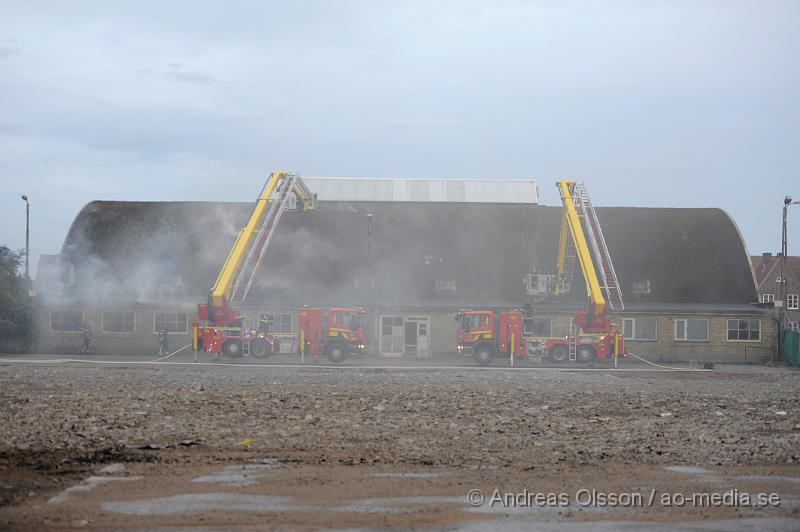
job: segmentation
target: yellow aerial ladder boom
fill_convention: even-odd
[[[593,307],[592,314],[602,315],[605,310],[620,311],[624,309],[622,294],[614,266],[595,210],[584,185],[570,180],[563,180],[556,183],[559,190],[564,208],[559,245],[557,280],[555,290],[556,294],[569,291],[574,259],[569,251],[576,255],[579,261],[586,281],[588,296]]]
[[[581,221],[582,215],[578,213],[574,193],[576,182],[572,180],[561,180],[556,183],[559,190],[563,206],[563,211],[558,252],[557,279],[555,291],[557,295],[563,284],[559,281],[569,272],[565,272],[565,259],[570,237],[574,244],[577,256],[586,282],[587,292],[595,314],[602,314],[607,306],[592,257],[591,251]]]
[[[283,212],[287,207],[289,198],[293,195],[297,201],[297,207],[303,211],[313,209],[316,204],[316,196],[312,194],[299,175],[279,171],[271,173],[260,194],[245,226],[239,233],[215,282],[209,293],[209,316],[214,322],[214,314],[221,313],[220,319],[227,321],[231,316],[228,302],[242,302],[246,296]]]
[[[589,349],[598,356],[602,353],[603,357],[613,353],[615,364],[618,356],[624,356],[624,340],[623,333],[607,311],[622,311],[624,307],[619,283],[597,215],[584,185],[571,180],[561,180],[556,183],[563,205],[563,211],[559,245],[555,294],[563,293],[568,290],[574,266],[574,258],[568,251],[572,251],[579,261],[586,284],[589,301],[589,309],[578,309],[570,323],[570,331],[567,337],[569,360],[576,360],[580,349]]]

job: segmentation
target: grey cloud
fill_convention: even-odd
[[[12,45],[6,44],[0,44],[0,60],[10,59],[11,57],[20,55],[20,50],[16,47]]]
[[[168,77],[181,82],[204,85],[212,84],[216,82],[216,79],[211,75],[200,72],[177,70],[173,70],[168,73]]]
[[[57,251],[64,231],[80,208],[90,200],[130,192],[127,182],[136,179],[138,199],[231,199],[248,201],[268,169],[287,168],[306,174],[378,177],[524,177],[539,180],[544,203],[558,202],[551,180],[572,176],[589,182],[597,205],[720,206],[732,212],[753,251],[776,249],[779,235],[774,209],[791,190],[790,174],[800,163],[799,77],[792,52],[800,46],[794,22],[800,15],[800,4],[794,1],[768,0],[769,8],[744,1],[558,2],[513,1],[473,2],[238,2],[234,7],[212,2],[141,3],[122,5],[99,2],[50,4],[46,18],[32,2],[6,5],[0,58],[0,212],[19,212],[19,187],[67,191],[48,212],[51,231],[35,224],[34,252]],[[0,228],[0,242],[19,249],[24,243],[24,217],[14,216]]]

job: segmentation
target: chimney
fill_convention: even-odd
[[[767,264],[772,257],[772,253],[768,252],[764,252],[763,254],[762,252],[762,263]]]

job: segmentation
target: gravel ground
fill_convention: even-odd
[[[419,467],[456,469],[495,468],[509,474],[534,471],[542,475],[660,465],[772,467],[776,472],[800,462],[800,372],[792,370],[725,373],[631,372],[608,370],[598,372],[430,369],[410,371],[360,368],[260,368],[169,366],[119,366],[60,365],[56,366],[0,365],[0,467],[2,503],[8,507],[20,506],[30,494],[55,492],[98,465],[111,462],[208,465],[265,456],[307,467],[356,466],[398,470]]]

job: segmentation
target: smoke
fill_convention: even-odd
[[[486,204],[321,202],[315,211],[284,213],[245,304],[290,308],[296,306],[379,306],[399,308],[456,308],[464,306],[522,306],[527,299],[524,278],[533,261],[542,273],[554,273],[561,207]],[[60,285],[40,294],[46,302],[195,305],[205,300],[238,232],[247,220],[253,204],[181,202],[172,203],[92,202],[79,213],[62,248]],[[626,300],[638,303],[749,303],[755,299],[753,281],[742,243],[728,217],[717,209],[661,209],[599,208],[598,213]],[[572,292],[564,300],[577,306],[586,299],[581,273],[576,269]],[[633,294],[633,283],[649,281],[650,292]],[[533,240],[524,232],[526,215],[534,231]],[[536,247],[534,257],[528,251],[528,246]]]
[[[497,304],[500,300],[511,301],[524,294],[523,277],[527,270],[525,259],[515,248],[518,244],[508,233],[509,217],[523,219],[519,206],[490,206],[474,204],[354,203],[322,202],[316,211],[304,213],[287,213],[281,222],[271,248],[267,253],[257,285],[251,292],[250,299],[275,303],[322,305],[365,304],[406,307],[475,305],[477,292],[486,303]]]
[[[246,205],[235,204],[112,202],[97,201],[86,205],[75,219],[62,248],[57,284],[40,291],[40,298],[49,304],[151,304],[167,302],[172,305],[191,306],[205,300],[208,290],[234,239],[243,218],[247,216]]]

